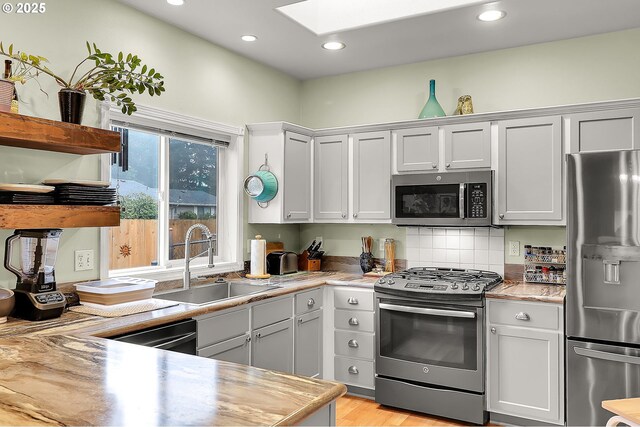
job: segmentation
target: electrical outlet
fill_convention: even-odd
[[[512,256],[519,256],[520,254],[520,242],[518,241],[509,241],[509,255]]]
[[[75,252],[75,271],[85,271],[94,269],[94,250],[79,250]]]

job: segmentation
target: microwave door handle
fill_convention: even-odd
[[[591,358],[604,360],[622,363],[626,363],[640,365],[640,357],[637,357],[602,351],[578,347],[574,347],[574,352],[579,355]]]
[[[379,303],[380,309],[391,311],[430,315],[444,317],[467,318],[475,318],[477,313],[473,312],[441,309],[424,308],[383,303]]]
[[[465,196],[466,190],[466,184],[462,183],[460,183],[459,188],[459,217],[463,220],[466,216]]]

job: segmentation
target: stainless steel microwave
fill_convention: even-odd
[[[470,226],[475,227],[492,225],[492,171],[470,171],[464,172],[429,173],[400,175],[393,175],[392,180],[392,222],[397,225],[418,226],[444,226],[459,227]]]

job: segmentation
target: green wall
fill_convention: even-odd
[[[86,55],[85,40],[96,43],[103,51],[132,51],[164,75],[167,91],[160,97],[139,96],[135,98],[142,104],[240,127],[247,123],[283,120],[300,123],[300,81],[273,69],[231,52],[112,0],[58,0],[47,3],[47,12],[42,15],[4,15],[0,17],[1,39],[4,45],[14,43],[18,49],[47,57],[50,61],[50,68],[63,75],[68,75],[77,62]],[[0,147],[0,181],[36,183],[45,178],[55,177],[95,179],[99,177],[98,156],[78,156]],[[90,272],[73,273],[73,251],[80,249],[93,249],[98,260],[99,229],[74,229],[64,231],[57,267],[59,282],[93,279],[98,277],[99,267]],[[42,95],[34,81],[18,89],[22,101],[20,113],[59,120],[57,104],[57,88],[52,80],[43,77],[39,80],[49,96]],[[296,225],[283,227],[280,233],[288,247],[298,248],[298,229]],[[97,104],[88,98],[85,113],[84,125],[99,126]],[[0,286],[13,286],[16,278],[0,267]],[[253,234],[253,227],[248,227],[245,220],[245,235]],[[274,227],[269,227],[267,236],[279,234]],[[0,242],[4,240],[11,232],[1,231]]]
[[[436,79],[437,98],[448,115],[454,111],[458,96],[465,94],[472,95],[475,112],[487,112],[640,97],[640,79],[637,74],[640,67],[640,28],[620,32],[436,60],[310,80],[302,83],[302,125],[315,128],[415,119],[427,99],[429,79]],[[331,255],[357,256],[360,250],[359,236],[370,234],[380,237],[396,237],[399,257],[404,256],[405,239],[403,229],[387,226],[341,225],[335,233],[325,232],[325,244]],[[507,227],[504,241],[564,246],[565,227]],[[333,226],[301,225],[301,244]],[[521,257],[510,257],[505,254],[506,263],[522,263]]]

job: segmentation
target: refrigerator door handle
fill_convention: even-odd
[[[603,260],[604,274],[604,283],[607,284],[616,284],[616,285],[620,284],[620,276],[619,272],[620,264],[620,260]]]
[[[640,357],[631,356],[608,352],[577,347],[574,347],[574,352],[581,356],[605,360],[622,363],[628,363],[633,364],[640,365]]]

